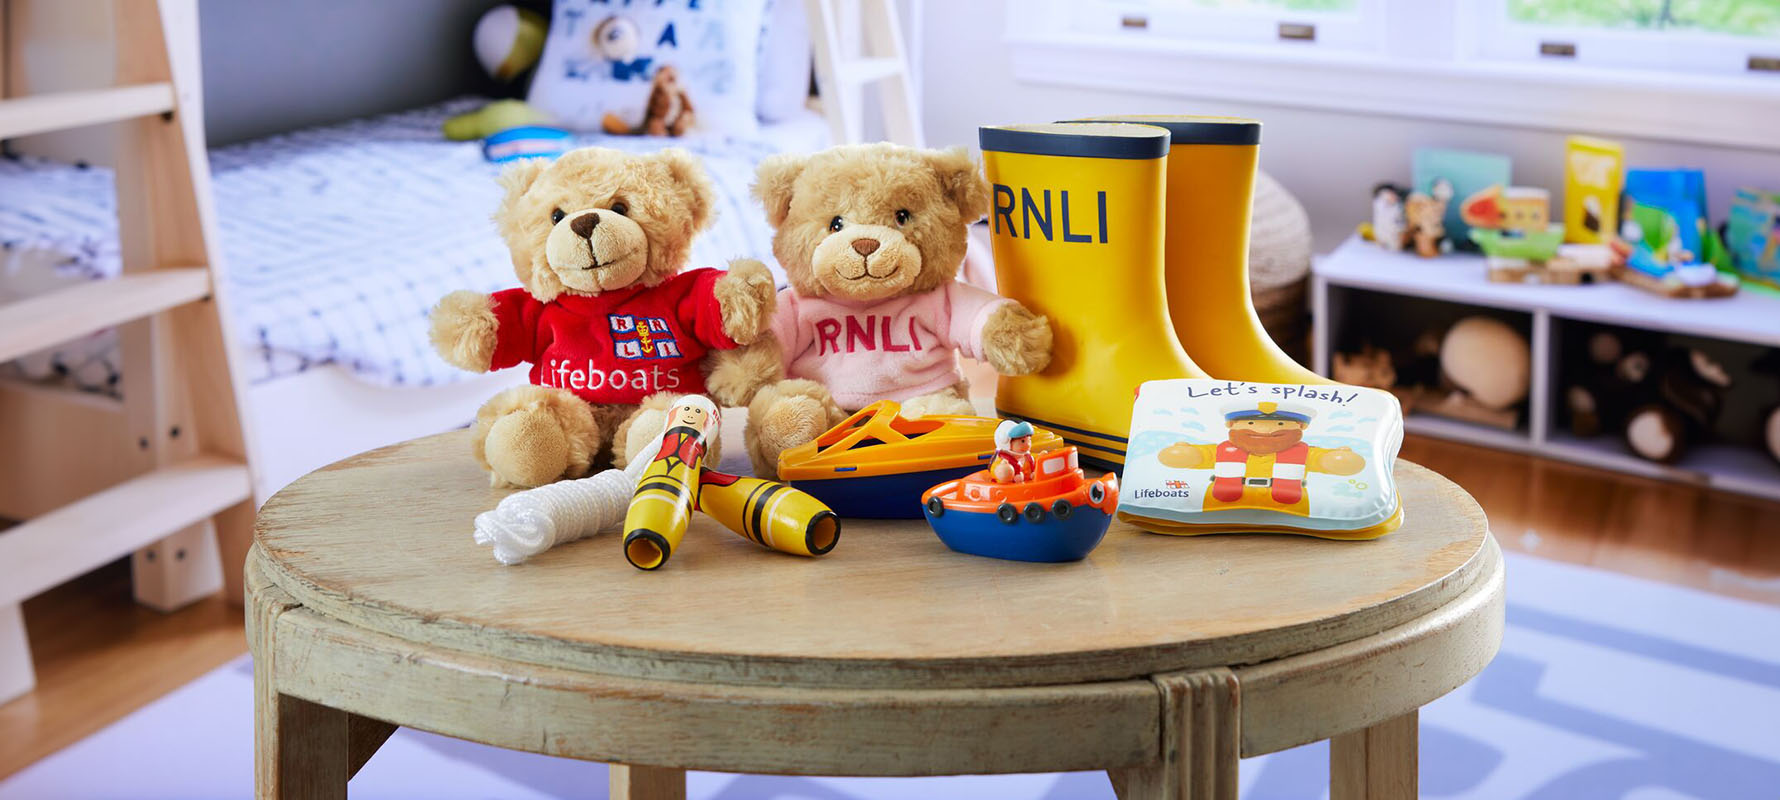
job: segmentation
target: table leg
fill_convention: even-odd
[[[273,664],[276,657],[273,641],[278,616],[296,606],[281,590],[260,580],[250,566],[248,593],[247,639],[253,656],[255,695],[255,797],[259,800],[345,800],[348,780],[356,767],[352,759],[353,719],[347,712],[278,692]],[[359,738],[365,759],[383,739],[376,737],[380,723],[359,722]]]
[[[345,712],[297,698],[261,690],[256,685],[256,738],[255,789],[258,800],[344,800],[350,771],[348,717]]]
[[[1331,800],[1412,800],[1418,796],[1418,711],[1411,712],[1364,729],[1334,737],[1330,743]]]
[[[685,789],[685,771],[681,769],[617,764],[610,765],[609,797],[613,800],[684,800],[686,796]]]
[[[1160,675],[1151,677],[1161,694],[1163,758],[1159,763],[1108,772],[1116,794],[1122,800],[1236,800],[1240,743],[1238,734],[1237,683],[1230,669],[1219,669]]]

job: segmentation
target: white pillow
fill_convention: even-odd
[[[674,67],[696,113],[697,130],[744,135],[757,133],[758,47],[766,0],[618,0],[556,0],[543,54],[527,100],[572,129],[598,131],[608,111],[634,127],[642,122],[654,75],[664,64]],[[606,41],[593,41],[597,29]]]
[[[757,112],[762,122],[779,122],[799,116],[804,112],[809,95],[813,61],[811,39],[804,0],[768,0],[759,51],[759,88]]]

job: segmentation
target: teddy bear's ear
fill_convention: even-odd
[[[704,230],[712,220],[716,199],[715,189],[702,165],[696,157],[683,148],[671,147],[659,151],[653,157],[665,166],[674,185],[680,187],[683,205],[690,216],[691,229],[696,232]]]
[[[795,181],[808,165],[808,156],[793,154],[779,154],[764,159],[758,167],[753,192],[765,208],[769,224],[776,229],[788,219]]]
[[[990,187],[980,167],[963,147],[929,151],[923,155],[936,173],[942,189],[955,206],[967,223],[974,223],[987,216],[990,199]]]
[[[501,172],[497,180],[505,191],[501,208],[508,208],[531,187],[550,164],[549,159],[539,158],[527,158],[511,162]]]

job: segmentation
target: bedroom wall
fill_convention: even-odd
[[[1249,104],[1208,101],[1185,97],[1074,88],[1018,82],[1012,75],[1008,49],[1002,39],[1007,1],[986,0],[928,8],[921,27],[927,92],[923,100],[924,123],[929,145],[976,145],[976,126],[987,123],[1048,120],[1104,113],[1199,113],[1255,117],[1265,122],[1261,166],[1299,197],[1309,211],[1317,252],[1326,252],[1341,242],[1366,215],[1369,189],[1382,179],[1408,180],[1410,151],[1419,146],[1449,146],[1507,153],[1514,159],[1515,181],[1561,189],[1563,132]],[[1629,163],[1636,166],[1688,166],[1706,169],[1714,219],[1722,219],[1729,193],[1742,184],[1780,189],[1780,139],[1767,151],[1613,137],[1625,143]],[[939,76],[958,76],[956,83]]]
[[[479,73],[468,43],[476,18],[496,0],[307,0],[297,3],[280,0],[200,0],[207,129],[213,146],[297,128],[408,108],[441,100],[469,91]]]
[[[212,144],[224,144],[287,130],[433,103],[477,88],[480,75],[468,45],[475,19],[496,0],[199,0],[207,134]],[[5,0],[7,48],[6,81],[9,95],[108,86],[113,73],[112,28],[106,4],[60,0]],[[110,141],[105,128],[91,128],[16,140],[16,151],[69,161],[108,162]]]

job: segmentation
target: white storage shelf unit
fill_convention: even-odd
[[[1523,451],[1645,476],[1691,483],[1780,500],[1780,466],[1751,446],[1711,442],[1696,444],[1673,466],[1646,461],[1630,454],[1619,437],[1607,434],[1585,440],[1559,427],[1554,405],[1559,397],[1559,329],[1568,321],[1599,323],[1780,348],[1780,296],[1745,290],[1730,298],[1703,300],[1669,299],[1613,282],[1582,286],[1501,283],[1488,280],[1481,256],[1456,254],[1426,261],[1410,253],[1391,253],[1355,237],[1314,263],[1311,298],[1314,323],[1313,366],[1321,375],[1330,373],[1331,349],[1346,321],[1345,299],[1351,290],[1429,299],[1530,315],[1531,324],[1532,372],[1526,424],[1512,431],[1412,412],[1405,420],[1408,431],[1505,449]]]

